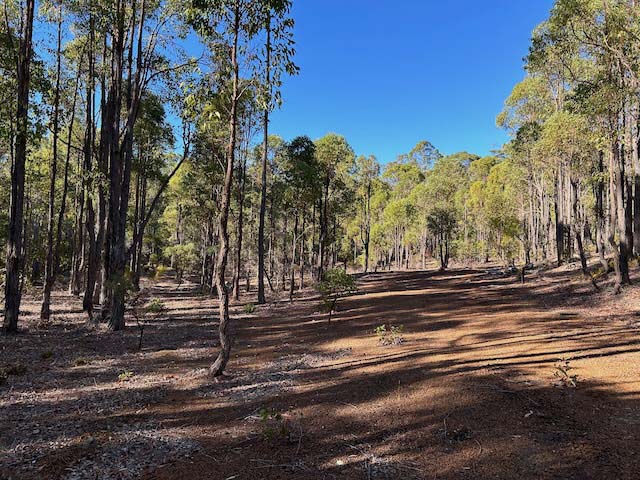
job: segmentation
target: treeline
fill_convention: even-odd
[[[444,157],[430,142],[420,142],[412,151],[381,168],[374,157],[356,156],[344,138],[332,134],[313,142],[304,136],[287,143],[275,137],[270,145],[267,183],[261,182],[258,158],[265,153],[258,149],[250,153],[249,168],[238,172],[236,206],[231,208],[238,213],[234,290],[238,293],[240,276],[248,286],[260,268],[255,244],[261,185],[269,186],[265,243],[267,262],[264,277],[273,291],[301,289],[309,272],[316,281],[326,269],[337,265],[365,270],[424,267],[428,258],[436,257],[444,270],[452,258],[465,262],[496,260],[521,267],[537,262],[561,264],[578,259],[586,277],[597,287],[597,278],[614,270],[616,291],[629,282],[629,262],[640,252],[640,163],[638,155],[640,8],[634,1],[557,0],[549,19],[535,30],[526,67],[527,77],[514,88],[496,122],[510,132],[512,140],[492,156],[482,158],[465,152]],[[198,229],[189,233],[182,242],[192,252],[206,252],[214,241],[204,240]],[[211,260],[195,253],[189,262],[201,267],[201,282],[207,287]],[[600,261],[599,269],[590,268],[587,260],[595,254]],[[175,186],[185,192],[191,188],[186,182]],[[170,207],[185,212],[185,204]],[[304,188],[299,188],[298,178],[304,178]],[[208,217],[190,210],[189,215]]]

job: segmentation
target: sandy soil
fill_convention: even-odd
[[[7,377],[0,390],[0,478],[201,479],[633,479],[640,478],[640,290],[634,287],[614,298],[607,287],[597,294],[574,270],[564,268],[532,275],[526,285],[479,270],[459,269],[449,272],[404,272],[371,274],[360,278],[358,293],[341,301],[330,325],[314,293],[305,291],[294,303],[276,303],[245,314],[244,302],[234,307],[238,335],[227,377],[216,383],[205,375],[215,351],[215,300],[200,296],[189,283],[179,287],[169,280],[150,287],[149,296],[165,303],[167,314],[146,319],[142,351],[137,351],[138,331],[134,323],[125,333],[113,334],[86,327],[77,302],[60,293],[54,299],[54,318],[48,325],[38,325],[36,301],[26,301],[25,333],[0,339],[0,365]],[[395,345],[383,346],[373,330],[383,324],[403,327]]]

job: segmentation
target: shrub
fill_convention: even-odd
[[[146,290],[142,290],[136,294],[129,297],[127,306],[136,321],[136,323],[140,332],[138,344],[138,352],[142,349],[143,336],[145,324],[145,320],[149,319],[155,321],[159,320],[166,312],[166,307],[163,302],[156,298],[151,299],[150,301],[143,305],[147,292]]]
[[[166,273],[168,269],[166,266],[162,265],[158,265],[155,271],[155,276],[156,280],[158,280],[162,278]]]
[[[118,375],[118,381],[120,382],[124,382],[129,381],[132,377],[133,379],[134,373],[131,371],[124,371]]]
[[[322,281],[319,283],[318,288],[323,298],[324,307],[329,314],[329,324],[331,321],[332,315],[336,310],[338,299],[343,296],[350,294],[356,291],[356,285],[353,277],[340,268],[336,268],[327,271],[324,276]]]
[[[254,313],[256,308],[254,304],[253,303],[249,303],[244,305],[243,310],[245,314],[252,314]]]
[[[557,361],[554,367],[554,371],[553,373],[556,378],[555,385],[558,386],[572,388],[576,388],[578,384],[578,376],[570,372],[574,369],[570,364],[570,359],[562,358]]]
[[[165,248],[164,255],[166,257],[171,257],[172,259],[173,266],[176,272],[176,278],[179,284],[181,284],[184,272],[193,269],[198,264],[199,258],[199,252],[194,243],[186,243],[184,244],[179,244],[170,246]]]
[[[382,324],[375,329],[374,332],[378,338],[378,340],[383,346],[398,345],[404,342],[404,337],[401,335],[404,331],[404,327],[401,325],[397,326]]]
[[[259,413],[263,439],[266,441],[272,441],[278,439],[287,439],[289,436],[289,426],[280,413],[274,409],[268,408],[262,408]]]
[[[150,314],[159,315],[164,313],[166,309],[166,308],[163,302],[158,299],[154,298],[145,306],[145,309],[146,313]]]

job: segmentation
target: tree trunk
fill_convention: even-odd
[[[7,243],[4,330],[8,333],[17,333],[19,312],[21,300],[21,289],[20,278],[22,273],[24,261],[23,242],[23,224],[25,169],[27,150],[29,97],[30,83],[30,71],[32,52],[32,38],[35,0],[26,0],[24,16],[21,20],[21,28],[16,66],[17,96],[15,151],[14,160],[11,171],[11,185],[9,223]]]
[[[264,249],[265,235],[265,220],[266,208],[267,186],[268,143],[269,111],[271,106],[267,105],[263,113],[264,118],[263,123],[264,132],[261,171],[261,196],[259,216],[258,247],[258,291],[257,304],[266,304],[264,279],[265,271],[265,253]],[[271,41],[270,12],[267,16],[266,29],[266,40],[265,51],[266,55],[265,62],[265,84],[270,91],[270,67]]]
[[[40,315],[41,320],[48,320],[50,316],[50,300],[54,279],[53,271],[54,267],[53,262],[54,237],[55,219],[55,200],[57,173],[57,163],[60,122],[59,118],[60,114],[60,93],[62,53],[62,4],[58,3],[58,10],[57,32],[56,55],[56,78],[54,90],[52,129],[53,133],[52,146],[52,156],[49,171],[49,178],[50,182],[49,189],[48,221],[47,228],[47,243],[45,267],[45,278]]]
[[[240,278],[242,258],[243,231],[244,225],[244,208],[246,179],[246,172],[248,151],[245,151],[240,172],[240,181],[238,199],[239,206],[237,226],[237,238],[235,266],[233,288],[233,296],[235,300],[239,300],[240,296]]]
[[[294,292],[295,286],[295,268],[296,260],[297,242],[298,234],[299,218],[299,214],[296,210],[294,225],[294,229],[293,233],[291,253],[290,268],[290,282],[289,297],[290,303],[293,299]]]
[[[124,329],[124,265],[120,266],[124,254],[120,250],[120,228],[121,224],[120,205],[124,188],[124,165],[123,150],[119,141],[120,133],[120,114],[122,105],[123,89],[123,76],[125,41],[124,23],[125,19],[124,5],[118,0],[116,10],[116,22],[113,34],[112,47],[112,68],[111,81],[108,97],[108,129],[107,140],[109,148],[109,190],[107,224],[105,231],[105,244],[101,301],[102,314],[103,320],[107,320],[109,329],[115,331]],[[125,137],[130,133],[126,132]]]
[[[220,244],[217,262],[216,283],[219,299],[219,330],[220,350],[217,357],[210,368],[210,373],[215,376],[221,376],[224,372],[230,356],[232,338],[229,329],[229,298],[228,291],[225,281],[225,277],[229,246],[228,221],[236,144],[239,71],[238,56],[238,45],[240,29],[240,11],[239,0],[234,2],[234,33],[233,46],[231,51],[233,75],[231,106],[229,125],[230,132],[226,155],[227,161],[219,216]]]
[[[326,240],[328,225],[328,200],[330,181],[329,175],[327,174],[324,181],[324,185],[322,201],[322,205],[320,213],[320,224],[318,248],[318,263],[317,267],[318,271],[316,280],[321,281],[324,275],[324,271],[326,251]]]
[[[596,213],[596,226],[597,230],[596,235],[596,243],[600,261],[603,271],[605,274],[609,272],[609,266],[606,257],[605,237],[606,223],[604,204],[604,182],[603,178],[604,172],[604,152],[599,152],[598,167],[598,171],[599,175],[597,183],[595,187],[596,189],[595,195],[596,201],[595,209]]]
[[[125,328],[125,297],[128,286],[125,276],[125,268],[127,260],[127,252],[125,244],[127,217],[129,202],[131,171],[133,156],[133,144],[134,126],[138,115],[142,91],[142,82],[141,78],[143,66],[142,40],[145,17],[145,0],[141,0],[140,15],[136,26],[135,18],[131,20],[129,38],[133,40],[129,44],[127,63],[129,73],[126,85],[126,102],[127,112],[123,140],[119,143],[119,121],[115,121],[112,133],[112,147],[110,167],[110,181],[109,220],[112,229],[107,229],[110,248],[108,252],[109,264],[107,269],[109,281],[108,289],[110,306],[109,325],[110,330],[117,331]],[[120,106],[122,97],[121,84],[122,78],[123,40],[119,36],[124,34],[124,28],[119,26],[116,53],[116,75],[115,104]],[[137,27],[137,45],[135,49],[137,53],[135,74],[132,74],[133,68],[134,35]],[[135,17],[136,9],[135,1],[131,9]],[[124,8],[122,8],[122,19],[118,22],[124,22]],[[115,119],[119,120],[119,114],[115,114]]]

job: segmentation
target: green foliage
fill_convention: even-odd
[[[158,265],[155,270],[155,278],[156,280],[160,280],[165,275],[169,268],[163,265]]]
[[[256,309],[255,304],[251,303],[248,303],[243,306],[243,310],[245,314],[252,314],[254,313]]]
[[[194,243],[188,243],[172,245],[165,248],[164,252],[164,256],[171,259],[178,279],[180,281],[185,271],[189,271],[198,264],[199,258],[197,247]]]
[[[122,383],[123,382],[127,382],[133,378],[135,374],[131,371],[127,371],[125,370],[118,375],[118,381]]]
[[[356,284],[352,275],[350,275],[340,268],[334,268],[336,269],[331,269],[326,272],[323,279],[318,286],[319,291],[325,296],[339,296],[353,293],[356,289]]]
[[[164,303],[158,299],[155,298],[145,305],[145,313],[153,315],[158,315],[162,314],[166,312],[166,307]]]
[[[336,268],[326,271],[322,281],[318,285],[318,289],[322,296],[324,309],[329,313],[329,321],[331,321],[332,313],[336,311],[338,299],[343,296],[356,292],[356,284],[354,278],[342,269]]]
[[[574,368],[570,364],[571,359],[566,358],[562,358],[557,361],[554,366],[553,374],[556,379],[555,385],[559,386],[571,388],[577,388],[579,380],[576,374],[571,373]]]
[[[281,414],[281,413],[274,409],[264,407],[260,409],[259,414],[262,436],[265,441],[271,442],[280,439],[288,439],[290,433],[290,429],[288,424]]]
[[[380,344],[384,346],[398,345],[404,343],[404,339],[403,335],[404,330],[404,326],[400,325],[398,326],[383,324],[375,328],[374,332],[377,337]]]

